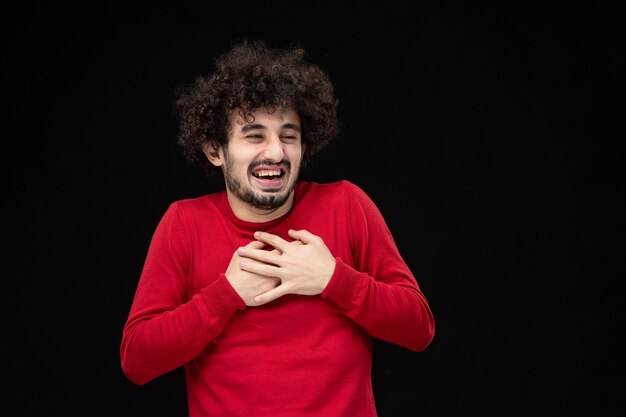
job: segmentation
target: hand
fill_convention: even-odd
[[[232,287],[243,300],[247,306],[257,306],[260,304],[254,301],[254,297],[258,295],[274,288],[280,284],[280,279],[275,277],[260,275],[255,273],[242,270],[240,266],[242,259],[236,250],[235,250],[225,273],[228,280]],[[267,245],[260,241],[252,241],[243,248],[249,250],[261,250]]]
[[[258,304],[264,304],[274,300],[285,294],[314,295],[319,294],[323,291],[330,280],[335,268],[335,258],[321,238],[305,230],[289,230],[288,235],[295,241],[289,242],[275,235],[264,232],[256,232],[254,236],[258,243],[262,243],[273,247],[272,252],[251,244],[238,249],[238,253],[241,258],[240,269],[251,274],[279,279],[281,283],[274,288],[259,293],[253,300]]]

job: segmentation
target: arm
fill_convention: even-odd
[[[127,321],[123,329],[120,351],[122,370],[129,379],[138,384],[143,384],[192,360],[203,351],[208,343],[221,333],[237,310],[245,308],[245,304],[229,283],[225,275],[221,274],[199,293],[188,298],[188,277],[193,256],[184,222],[178,208],[174,204],[166,212],[156,229],[151,242]]]
[[[433,339],[435,326],[432,312],[425,296],[421,291],[415,278],[403,259],[382,215],[372,200],[359,188],[347,182],[346,193],[346,203],[351,246],[355,263],[354,268],[338,257],[332,278],[321,296],[327,297],[338,305],[346,316],[351,318],[365,329],[374,337],[417,351],[425,349]]]

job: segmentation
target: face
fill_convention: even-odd
[[[235,110],[232,114],[228,146],[220,149],[213,149],[213,152],[205,152],[213,164],[222,167],[224,175],[227,191],[237,204],[243,204],[255,209],[266,210],[274,210],[284,206],[291,196],[297,180],[301,164],[303,149],[301,139],[300,117],[293,110],[270,113],[265,109],[259,109],[253,113],[254,119],[250,122],[244,121]]]

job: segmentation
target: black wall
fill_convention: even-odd
[[[170,201],[221,189],[187,166],[174,142],[173,88],[212,68],[212,59],[240,37],[259,38],[277,46],[301,43],[335,81],[344,131],[337,142],[318,156],[303,174],[304,178],[322,182],[347,178],[364,188],[379,206],[436,314],[437,333],[432,346],[418,354],[381,342],[376,345],[373,377],[380,417],[473,415],[530,416],[589,411],[602,415],[624,409],[622,355],[624,282],[623,218],[624,104],[624,28],[617,12],[599,3],[573,7],[569,2],[486,6],[455,0],[433,4],[339,7],[263,4],[217,7],[166,6],[130,9],[126,6],[23,6],[3,11],[4,169],[8,183],[4,197],[8,270],[4,295],[10,332],[7,337],[11,415],[158,416],[184,416],[186,404],[182,369],[138,387],[122,375],[118,359],[121,334],[153,229]]]

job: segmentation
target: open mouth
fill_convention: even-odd
[[[258,186],[267,191],[271,191],[280,188],[283,184],[283,180],[285,177],[287,172],[284,168],[280,167],[266,167],[259,167],[254,169],[251,174]]]
[[[252,174],[255,177],[262,180],[272,180],[279,179],[283,177],[285,173],[283,169],[276,168],[274,169],[258,169],[253,171]]]

